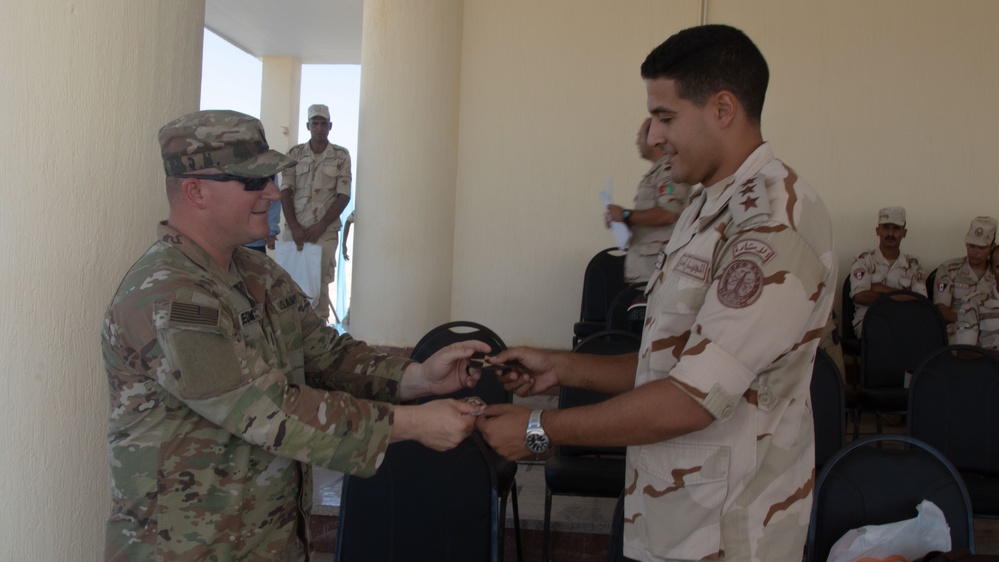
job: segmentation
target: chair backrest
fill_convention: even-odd
[[[478,323],[467,321],[455,321],[443,324],[431,330],[416,344],[411,355],[411,359],[421,362],[425,361],[440,349],[457,342],[473,340],[483,341],[491,346],[490,354],[494,355],[506,349],[505,343],[494,331]],[[482,376],[474,388],[460,390],[445,397],[452,398],[461,398],[474,395],[479,397],[489,404],[510,402],[513,394],[505,390],[497,378],[492,376]],[[436,399],[441,397],[429,397],[420,401]]]
[[[845,409],[844,386],[838,367],[828,354],[823,349],[818,349],[814,365],[810,388],[815,438],[816,470],[820,469],[833,455],[843,447],[845,439]]]
[[[851,288],[851,276],[848,274],[844,279],[841,291],[841,329],[841,334],[843,339],[850,339],[857,340],[858,336],[855,332],[853,324],[856,308],[850,296]]]
[[[573,353],[582,353],[600,355],[620,355],[634,353],[639,350],[641,339],[639,335],[625,331],[601,331],[586,338],[573,349]],[[559,392],[559,409],[589,405],[606,400],[609,396],[602,393],[565,386],[561,386]],[[586,447],[560,446],[557,454],[564,456],[603,455],[613,454],[622,456],[625,452],[625,447]]]
[[[647,303],[645,297],[645,284],[627,285],[613,299],[607,311],[606,330],[614,330],[627,331],[640,335],[642,331]]]
[[[980,347],[964,345],[951,345],[930,353],[915,372],[910,387],[907,426],[908,434],[929,444],[938,450],[960,470],[999,477],[999,358]]]
[[[471,560],[494,561],[498,560],[500,529],[492,514],[496,512],[497,493],[495,473],[488,462],[481,442],[473,435],[451,450],[442,453],[431,450],[414,441],[399,442],[389,446],[382,464],[374,476],[367,478],[345,476],[342,490],[335,558],[336,562],[422,562],[428,560],[459,562]]]
[[[580,320],[602,322],[606,321],[608,310],[613,299],[626,285],[624,279],[624,267],[625,253],[613,247],[601,251],[591,258],[585,269],[581,305]]]
[[[971,506],[967,491],[956,469],[936,450],[916,439],[902,435],[876,435],[852,442],[834,456],[821,471],[816,482],[808,536],[806,560],[810,562],[825,561],[833,544],[849,530],[868,525],[879,525],[913,518],[917,515],[916,506],[923,500],[930,500],[943,511],[951,532],[952,548],[975,548]],[[880,449],[873,444],[885,444]]]
[[[906,371],[914,371],[926,354],[947,345],[946,325],[938,310],[926,297],[909,291],[895,291],[882,296],[869,307],[863,321],[862,352],[862,385],[867,388],[903,388]]]

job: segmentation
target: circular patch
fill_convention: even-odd
[[[719,283],[717,293],[718,298],[723,305],[732,308],[743,308],[752,304],[757,301],[763,289],[763,273],[759,266],[753,262],[744,260],[736,260],[726,267]]]

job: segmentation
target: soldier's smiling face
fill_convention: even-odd
[[[268,213],[271,201],[280,199],[280,193],[272,180],[261,191],[245,191],[244,184],[238,181],[223,182],[208,180],[200,180],[205,198],[207,217],[216,233],[219,242],[235,246],[266,238],[270,232]]]
[[[701,107],[679,95],[675,81],[667,78],[646,79],[648,110],[652,117],[648,140],[650,145],[661,147],[670,160],[674,181],[679,183],[711,185],[723,179],[719,172],[722,153],[716,140],[717,134],[716,123],[712,116],[714,96]]]

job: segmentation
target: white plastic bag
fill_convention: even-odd
[[[322,246],[311,243],[305,243],[303,249],[299,251],[294,241],[277,241],[273,254],[273,259],[290,274],[292,278],[309,298],[313,307],[318,303],[321,292],[324,288],[321,279]]]
[[[934,503],[924,499],[917,507],[918,516],[912,519],[881,525],[870,525],[849,531],[832,546],[827,562],[853,562],[861,558],[883,559],[893,555],[900,555],[909,561],[918,559],[933,551],[941,551],[946,552],[951,550],[950,530],[943,513]]]

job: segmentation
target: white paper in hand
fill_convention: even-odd
[[[620,250],[625,250],[631,235],[629,227],[622,222],[610,222],[610,228],[617,245]],[[612,201],[611,195],[612,191],[612,178],[608,177],[606,181],[606,187],[600,194],[602,204],[605,211],[607,207]]]

